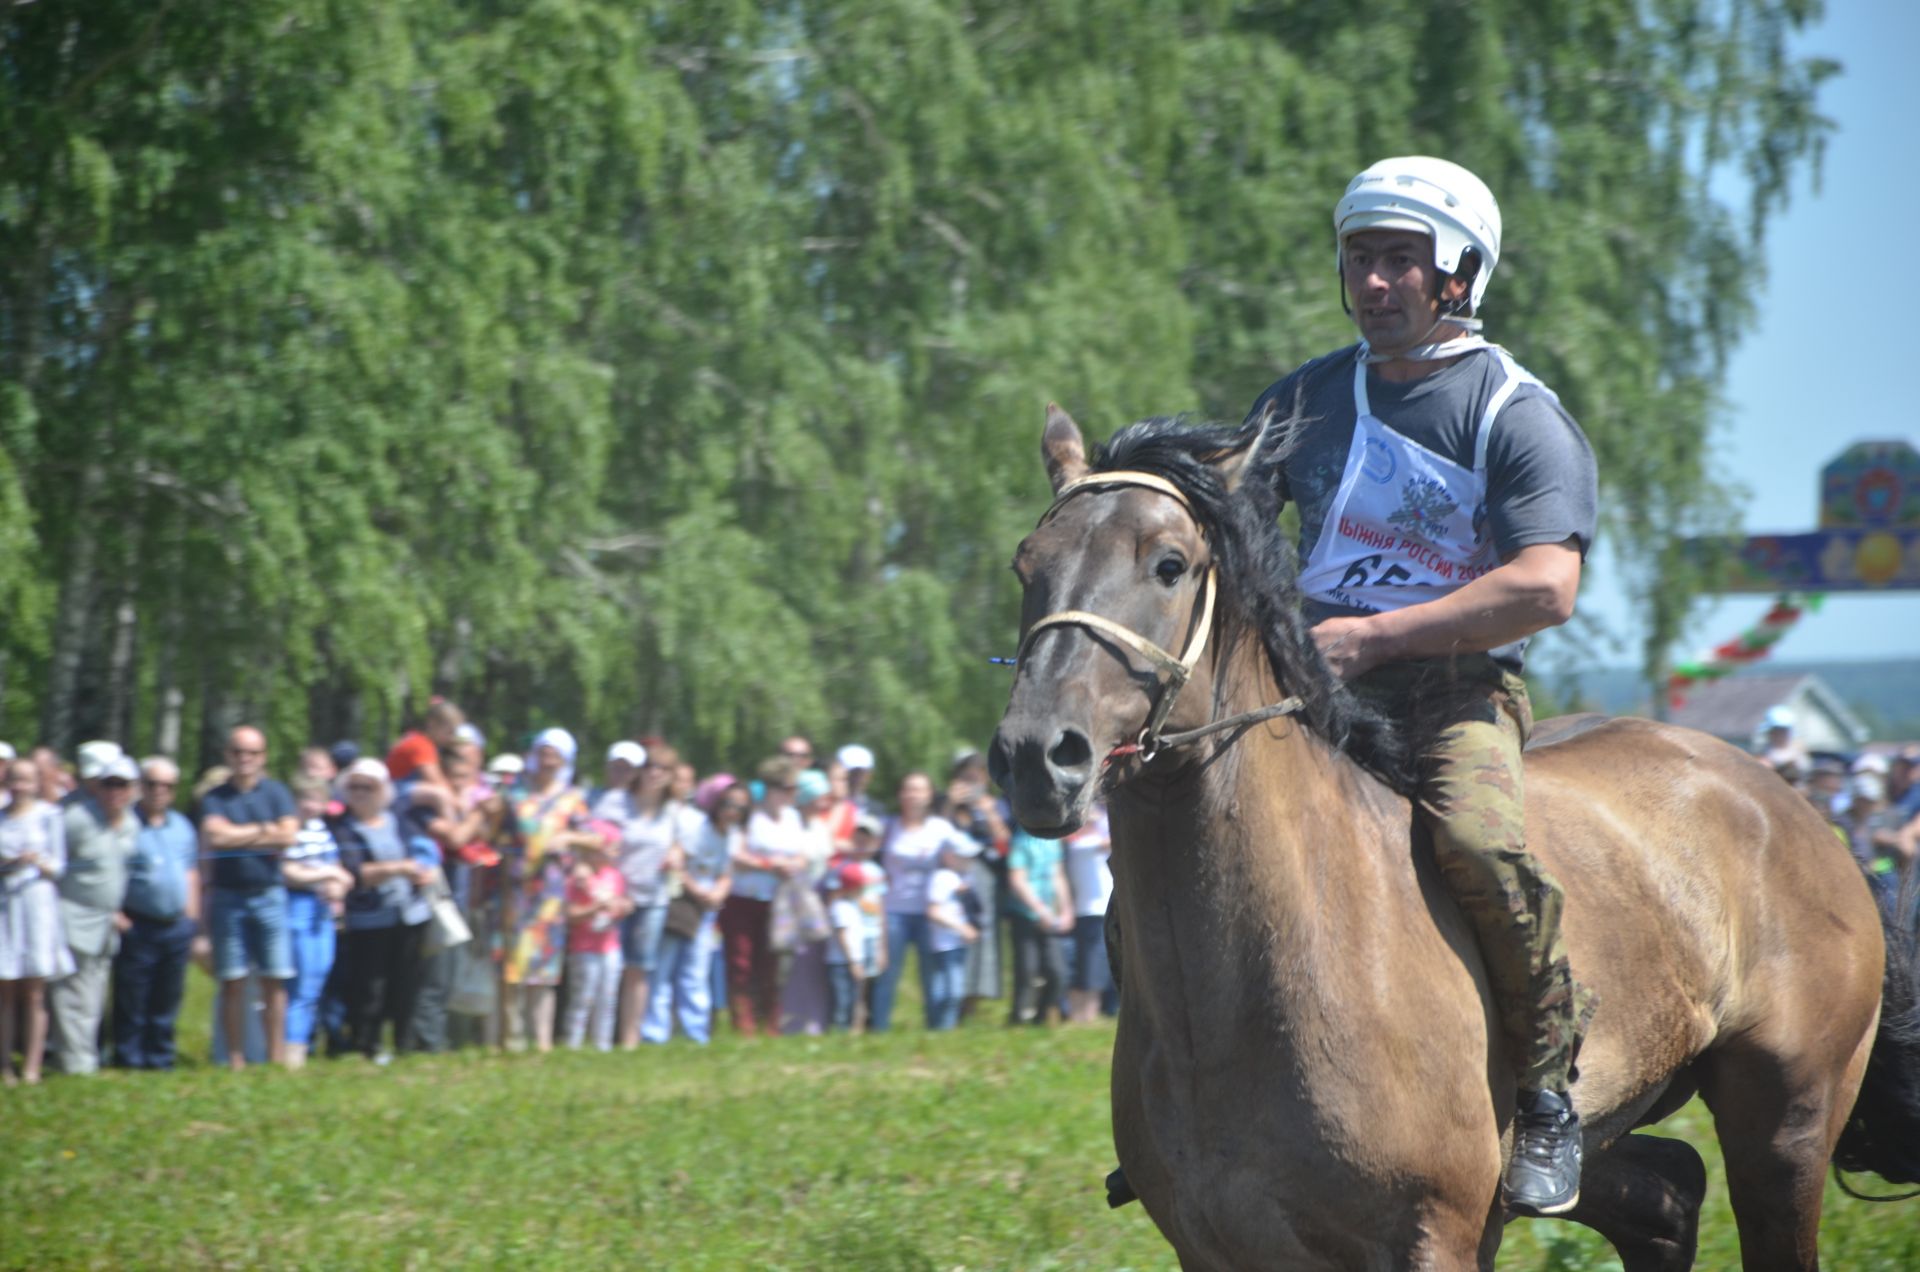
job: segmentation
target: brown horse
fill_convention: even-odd
[[[1149,421],[1121,432],[1090,473],[1078,428],[1054,408],[1042,443],[1057,501],[1014,560],[1024,588],[1022,657],[990,761],[1020,823],[1040,836],[1068,833],[1103,792],[1112,817],[1115,959],[1124,990],[1110,1083],[1116,1147],[1129,1180],[1186,1268],[1490,1268],[1506,1220],[1498,1197],[1514,1082],[1473,935],[1446,892],[1408,797],[1409,773],[1388,722],[1371,719],[1328,674],[1303,626],[1268,470],[1275,448],[1254,433]],[[1576,975],[1599,995],[1571,1093],[1586,1128],[1583,1200],[1568,1216],[1605,1234],[1631,1271],[1690,1267],[1705,1176],[1698,1154],[1680,1141],[1631,1134],[1702,1093],[1714,1116],[1747,1268],[1814,1268],[1825,1171],[1834,1156],[1894,1179],[1920,1179],[1920,1050],[1904,959],[1875,1045],[1883,988],[1883,919],[1847,849],[1806,803],[1753,758],[1697,732],[1626,719],[1543,726],[1527,761],[1528,839],[1566,889],[1564,930]],[[1872,1051],[1877,1086],[1855,1104]]]

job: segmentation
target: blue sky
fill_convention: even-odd
[[[1902,315],[1913,312],[1913,275],[1899,249],[1920,206],[1920,149],[1911,132],[1920,115],[1920,79],[1912,60],[1920,45],[1920,4],[1910,0],[1830,0],[1828,18],[1798,42],[1804,52],[1834,57],[1845,68],[1821,93],[1821,112],[1835,122],[1816,190],[1810,177],[1798,183],[1790,207],[1770,225],[1765,246],[1767,277],[1758,325],[1741,346],[1730,367],[1727,411],[1715,443],[1724,474],[1749,490],[1743,524],[1749,532],[1812,530],[1817,516],[1817,470],[1854,439],[1903,437],[1920,446],[1920,405],[1910,373],[1920,352]],[[1806,617],[1775,652],[1784,661],[1920,656],[1920,593],[1829,598],[1822,612]],[[1637,666],[1642,629],[1611,568],[1603,543],[1592,564],[1580,607],[1623,643],[1604,663]],[[1740,597],[1703,605],[1689,639],[1674,655],[1688,657],[1739,632],[1767,609],[1769,598]],[[1542,663],[1551,666],[1554,639],[1543,638]],[[1861,266],[1883,265],[1878,284]]]

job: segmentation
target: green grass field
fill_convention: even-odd
[[[472,1051],[375,1068],[358,1061],[320,1063],[302,1074],[254,1071],[236,1077],[198,1065],[170,1075],[105,1075],[0,1093],[0,1268],[123,1267],[426,1267],[433,1266],[938,1269],[1173,1268],[1171,1253],[1138,1206],[1109,1213],[1098,1184],[1111,1159],[1105,1092],[1110,1028],[1009,1032],[994,1019],[933,1037],[910,1025],[888,1037],[678,1045],[634,1054],[499,1055]],[[1920,1269],[1920,1202],[1872,1207],[1830,1190],[1823,1240],[1828,1268]],[[1521,1222],[1509,1227],[1501,1268],[1594,1269],[1619,1266],[1596,1237],[1570,1225]],[[1737,1267],[1737,1244],[1703,1110],[1693,1106],[1668,1125],[1704,1150],[1716,1178],[1703,1228],[1700,1268]],[[193,1057],[205,1057],[208,984],[195,971],[182,1036]]]

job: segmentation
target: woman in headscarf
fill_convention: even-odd
[[[417,832],[392,810],[393,788],[387,767],[380,760],[364,757],[354,760],[337,783],[346,811],[329,825],[343,866],[355,881],[345,898],[344,933],[340,955],[354,1047],[371,1060],[383,1055],[383,1035],[390,1024],[394,1051],[400,1050],[422,974],[421,946],[431,909],[423,890],[440,868],[440,850],[431,838]]]
[[[797,908],[811,909],[818,931],[808,932],[804,923],[797,923],[791,938],[791,957],[782,989],[781,1032],[785,1034],[824,1034],[831,1012],[830,978],[827,969],[827,946],[832,934],[825,920],[825,904],[818,891],[835,848],[831,816],[835,802],[828,775],[820,769],[807,769],[798,776],[796,800],[804,831],[805,866],[782,887],[791,890]]]
[[[567,729],[549,728],[536,736],[524,771],[506,792],[505,861],[509,875],[505,954],[502,970],[503,1043],[512,1049],[531,1045],[543,1053],[553,1046],[556,1000],[566,955],[566,883],[574,846],[585,833],[588,810],[585,794],[572,782],[577,743]]]

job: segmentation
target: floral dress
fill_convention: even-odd
[[[508,847],[506,855],[512,909],[508,917],[504,975],[506,984],[548,987],[560,984],[566,953],[565,893],[572,854],[563,849],[549,849],[554,837],[585,822],[589,808],[583,792],[571,785],[541,796],[517,783],[509,792]]]

